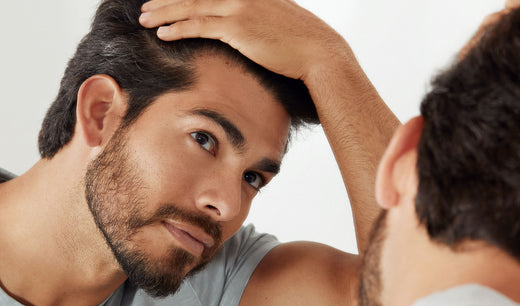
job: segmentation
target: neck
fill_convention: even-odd
[[[21,302],[40,305],[51,304],[55,305],[66,304],[99,304],[109,296],[126,278],[105,242],[104,238],[96,226],[85,200],[83,186],[83,169],[78,169],[78,161],[65,156],[56,157],[51,160],[41,160],[25,174],[0,186],[0,266],[0,279],[2,288],[9,294]]]
[[[455,251],[446,246],[429,240],[422,242],[410,241],[411,249],[406,258],[406,266],[401,271],[395,275],[398,279],[393,280],[391,303],[388,305],[410,305],[417,300],[433,293],[466,284],[477,284],[488,287],[502,294],[515,301],[520,303],[520,293],[517,288],[520,281],[520,263],[508,254],[498,248],[483,242],[465,242]]]

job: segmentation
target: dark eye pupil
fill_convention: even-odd
[[[252,173],[245,173],[244,176],[244,180],[249,183],[251,183],[255,181],[256,177],[256,175]]]
[[[195,139],[199,144],[206,144],[209,140],[208,136],[206,135],[201,133],[197,133]]]

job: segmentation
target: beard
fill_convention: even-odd
[[[361,306],[378,306],[382,305],[381,300],[382,285],[381,278],[381,254],[386,234],[386,212],[384,209],[379,216],[371,232],[370,241],[368,248],[363,259],[363,263],[359,296]]]
[[[210,261],[221,246],[221,230],[219,224],[215,222],[207,215],[197,215],[186,212],[171,204],[163,204],[153,213],[146,213],[146,192],[151,192],[141,180],[138,164],[130,161],[126,143],[126,130],[119,128],[100,155],[89,164],[85,177],[85,194],[88,205],[98,228],[102,233],[117,262],[128,277],[129,282],[156,297],[163,297],[173,293],[180,287],[184,278],[199,271]],[[211,248],[205,247],[202,255],[198,258],[181,248],[173,246],[157,258],[146,252],[146,245],[140,245],[131,239],[146,226],[162,225],[164,219],[174,219],[197,226],[202,229],[212,237],[215,242]]]

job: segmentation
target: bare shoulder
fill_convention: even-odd
[[[357,255],[349,254],[322,244],[311,242],[293,242],[280,245],[267,254],[258,266],[252,276],[241,299],[240,305],[357,305],[357,296],[361,261]]]

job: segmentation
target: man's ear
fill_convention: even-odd
[[[381,160],[377,173],[376,182],[376,198],[379,205],[384,208],[388,209],[394,206],[399,202],[399,198],[402,192],[403,186],[407,184],[407,176],[416,174],[416,156],[417,146],[421,136],[424,123],[423,117],[419,116],[413,118],[404,125],[399,128],[394,135]]]
[[[87,145],[93,147],[104,145],[111,137],[113,133],[117,130],[126,111],[126,98],[118,83],[111,77],[107,75],[94,75],[83,82],[78,92],[76,113],[77,119],[77,124],[76,129],[78,129]]]

